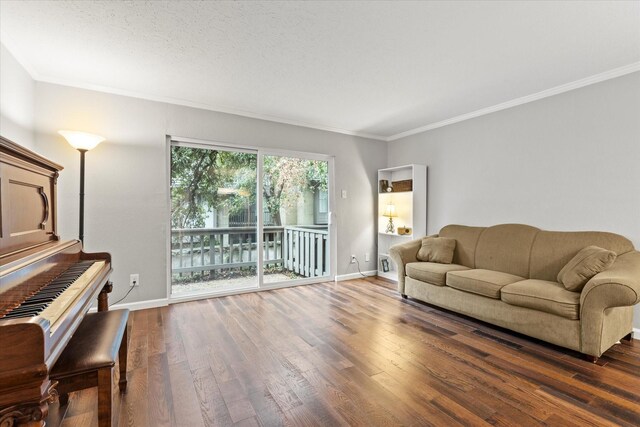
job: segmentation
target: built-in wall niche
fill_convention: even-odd
[[[397,269],[389,255],[389,248],[394,245],[426,236],[427,196],[427,186],[426,165],[412,165],[402,166],[378,170],[378,275],[393,280],[397,280]],[[409,229],[408,233],[400,234],[398,228]],[[389,216],[393,224],[393,232],[389,231]]]
[[[404,192],[402,193],[383,193],[379,194],[378,203],[378,231],[385,233],[389,222],[389,217],[384,215],[390,210],[395,213],[395,217],[390,217],[394,226],[394,230],[393,234],[398,234],[398,228],[400,227],[413,229],[413,192]],[[412,231],[409,235],[413,234]]]

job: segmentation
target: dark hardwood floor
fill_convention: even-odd
[[[613,346],[595,366],[575,353],[410,300],[403,300],[388,282],[374,278],[336,283],[327,283],[178,304],[163,308],[133,312],[130,321],[128,392],[118,399],[120,426],[226,426],[443,425],[536,425],[640,426],[640,341]],[[54,405],[47,425],[97,426],[95,388],[72,394],[66,413]]]

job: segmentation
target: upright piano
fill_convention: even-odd
[[[62,241],[56,231],[56,185],[61,166],[7,139],[0,136],[0,426],[42,425],[48,413],[48,404],[56,399],[55,384],[49,380],[49,372],[94,301],[98,298],[98,310],[108,310],[108,294],[111,290],[109,279],[111,272],[111,261],[109,253],[85,253],[79,240]]]

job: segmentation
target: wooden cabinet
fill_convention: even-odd
[[[378,171],[378,275],[393,280],[397,280],[397,272],[396,267],[389,256],[389,249],[392,245],[409,241],[426,235],[427,205],[427,168],[423,165],[412,164],[404,166],[382,169]],[[392,232],[388,230],[389,220],[389,213],[396,215],[391,217],[394,226]],[[407,228],[411,230],[408,234],[398,234],[398,228]],[[388,267],[388,271],[384,271],[384,264]]]
[[[58,239],[56,231],[56,220],[53,207],[55,202],[57,176],[62,167],[0,136],[0,264],[19,253],[27,251]]]

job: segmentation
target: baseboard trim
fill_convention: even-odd
[[[633,339],[640,340],[640,328],[633,328],[634,337],[635,338]]]
[[[372,271],[367,271],[360,273],[353,273],[341,275],[336,275],[335,278],[335,282],[343,281],[348,280],[360,278],[362,278],[363,273],[366,276],[376,276],[377,274],[377,270],[370,270]]]
[[[161,299],[149,300],[129,303],[117,304],[109,307],[109,309],[128,309],[132,311],[161,307],[168,306],[168,298],[163,298]],[[96,312],[98,308],[93,307],[88,311],[92,312]]]

